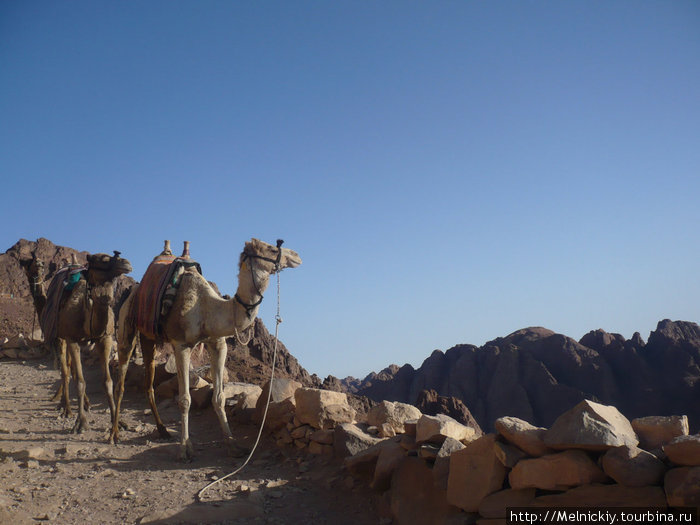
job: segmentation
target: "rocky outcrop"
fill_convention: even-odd
[[[423,390],[418,396],[416,406],[421,412],[427,415],[434,415],[443,414],[451,417],[457,421],[463,424],[479,430],[481,434],[481,430],[477,422],[465,404],[459,398],[438,395],[436,391],[432,390]]]
[[[559,414],[585,399],[617,407],[620,412],[631,418],[639,418],[656,414],[687,414],[696,426],[690,429],[697,432],[700,416],[700,327],[693,322],[662,320],[646,344],[638,333],[628,340],[620,335],[598,330],[590,332],[578,341],[539,327],[523,329],[480,346],[458,345],[444,352],[435,350],[417,370],[409,365],[401,367],[394,365],[377,374],[371,374],[359,384],[352,383],[358,393],[379,401],[383,399],[415,404],[423,391],[434,391],[438,397],[460,399],[485,431],[493,431],[493,421],[503,416],[517,417],[540,427],[550,427]]]
[[[233,337],[227,339],[228,351],[226,366],[230,373],[233,380],[253,383],[261,385],[270,378],[272,361],[275,345],[275,338],[267,329],[261,319],[256,318],[253,329],[253,335],[246,345],[242,345]],[[281,341],[277,341],[277,354],[275,368],[275,376],[292,379],[300,382],[303,386],[318,388],[321,383],[318,377],[310,375],[300,364]]]

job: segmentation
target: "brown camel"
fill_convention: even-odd
[[[180,284],[170,312],[161,323],[162,341],[168,341],[173,347],[176,360],[179,389],[179,403],[181,414],[181,437],[179,457],[184,460],[193,458],[193,447],[189,437],[188,413],[191,402],[189,390],[189,370],[191,349],[202,342],[209,353],[214,384],[212,403],[227,443],[233,453],[241,454],[242,449],[234,444],[224,408],[222,373],[227,355],[226,338],[242,332],[252,325],[269,282],[270,275],[285,268],[298,267],[302,261],[298,254],[292,250],[281,247],[281,240],[276,247],[253,238],[245,246],[239,260],[238,289],[233,299],[225,300],[217,293],[202,275],[192,268],[185,270],[180,277]],[[119,440],[118,416],[124,389],[124,382],[129,361],[137,340],[138,330],[133,320],[136,305],[134,288],[119,313],[118,353],[119,357],[119,375],[116,391],[116,416],[112,421],[111,444]],[[157,341],[139,334],[145,369],[145,383],[148,397],[159,433],[163,437],[170,437],[161,420],[154,399],[153,381],[155,368],[154,349]]]
[[[41,319],[42,313],[47,301],[47,297],[43,286],[44,280],[44,263],[33,254],[32,259],[20,259],[19,264],[24,271],[29,282],[31,295],[34,303],[37,319]],[[65,400],[63,396],[63,381],[61,381],[55,394],[51,397],[51,401],[61,400],[59,407],[63,412],[63,416],[71,416],[71,411],[70,406],[65,407]],[[56,368],[60,368],[56,346],[56,340],[44,342],[50,349],[54,356]],[[86,395],[85,400],[86,409],[89,409],[90,405],[88,397]],[[74,370],[70,365],[70,360],[68,360],[68,365],[69,369]],[[76,263],[74,253],[73,255],[73,264]],[[77,380],[74,373],[73,378]]]
[[[77,281],[71,291],[66,293],[58,308],[56,330],[56,343],[60,360],[63,394],[64,412],[66,416],[71,415],[69,399],[70,368],[74,371],[78,393],[78,416],[72,431],[76,434],[88,429],[88,424],[85,409],[85,384],[80,356],[80,342],[94,341],[96,350],[100,353],[103,368],[104,386],[108,399],[112,419],[115,412],[111,375],[109,369],[109,358],[114,342],[114,315],[111,305],[114,293],[113,281],[117,276],[131,272],[132,268],[128,260],[121,258],[119,252],[115,251],[113,256],[102,254],[87,255],[88,262],[84,277]],[[45,335],[49,331],[42,325]]]

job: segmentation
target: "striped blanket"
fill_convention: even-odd
[[[170,287],[178,285],[175,281],[178,274],[177,270],[182,267],[195,266],[201,274],[199,264],[189,259],[185,259],[169,255],[160,255],[153,260],[147,269],[136,292],[135,301],[135,306],[132,310],[132,319],[140,333],[151,339],[158,339],[161,334],[160,325],[162,319],[161,306],[166,291]]]
[[[39,320],[44,336],[44,340],[48,342],[52,341],[57,337],[58,315],[61,304],[65,294],[70,291],[81,278],[87,269],[85,266],[69,265],[58,270],[52,279],[47,291],[47,298],[46,303]]]

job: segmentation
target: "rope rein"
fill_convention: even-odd
[[[234,335],[238,343],[242,346],[247,346],[252,339],[254,334],[254,320],[250,327],[248,336],[248,340],[244,342],[242,341],[239,333],[237,329],[235,327],[234,330]]]
[[[270,380],[270,384],[264,411],[257,437],[252,449],[244,463],[234,471],[210,483],[200,490],[195,496],[196,502],[202,502],[202,496],[209,488],[240,472],[250,461],[259,443],[264,427],[271,399],[272,385],[274,378],[278,341],[278,336],[279,326],[282,321],[280,314],[280,275],[281,271],[277,267],[277,295],[275,335]],[[251,327],[249,342],[252,337],[253,331]],[[238,339],[237,331],[236,336]]]

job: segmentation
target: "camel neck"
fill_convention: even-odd
[[[244,261],[241,265],[238,277],[238,287],[234,299],[243,310],[246,321],[252,322],[256,316],[260,305],[263,299],[263,295],[269,284],[269,274],[258,270]]]
[[[27,277],[29,281],[30,293],[32,297],[37,314],[40,316],[45,306],[47,298],[43,288],[43,281],[39,275],[29,275],[28,273]]]

